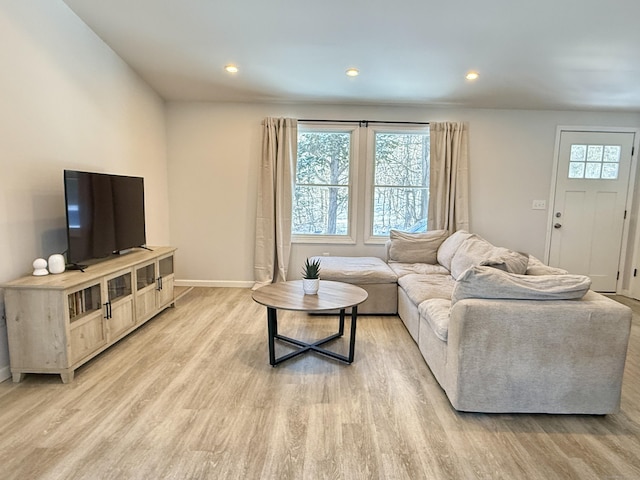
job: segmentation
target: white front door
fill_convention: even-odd
[[[616,292],[623,231],[626,216],[625,212],[629,182],[634,133],[561,131],[555,189],[549,258],[549,264],[565,269],[571,273],[587,275],[592,279],[592,289],[601,292]]]

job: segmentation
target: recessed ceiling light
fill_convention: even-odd
[[[474,71],[469,71],[465,76],[466,79],[469,80],[475,80],[479,77],[479,73]]]
[[[355,68],[350,68],[345,71],[346,75],[351,77],[355,77],[359,75],[359,70]]]
[[[225,71],[226,71],[229,73],[237,73],[238,71],[238,67],[235,65],[231,64],[224,66]]]

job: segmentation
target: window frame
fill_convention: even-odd
[[[360,128],[358,124],[345,124],[324,122],[320,123],[308,122],[298,122],[298,132],[348,133],[350,134],[349,168],[348,183],[348,233],[344,235],[310,234],[295,234],[291,232],[291,244],[356,244],[357,232],[357,202],[358,187],[355,178],[358,170],[359,156],[359,138]],[[293,171],[292,180],[292,195],[294,194],[297,184],[297,168],[298,164],[297,153],[297,138],[296,141],[296,160]],[[294,202],[292,197],[292,216],[293,214]]]
[[[375,179],[375,141],[376,133],[392,133],[401,134],[430,133],[430,128],[428,124],[423,125],[402,125],[392,126],[388,125],[376,126],[368,126],[367,131],[366,174],[365,205],[364,240],[364,244],[385,244],[390,235],[374,235],[372,231],[373,227]],[[427,190],[430,195],[429,188],[427,184]]]

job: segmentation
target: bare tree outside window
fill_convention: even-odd
[[[423,232],[427,230],[427,218],[429,194],[429,131],[424,129],[377,129],[365,126],[373,136],[373,143],[366,154],[374,175],[361,178],[351,174],[353,147],[352,143],[357,139],[357,128],[310,126],[298,130],[298,145],[292,216],[292,234],[302,236],[326,236],[341,237],[356,236],[350,229],[351,222],[350,215],[350,182],[357,182],[359,188],[364,188],[367,182],[371,194],[367,201],[371,207],[370,236],[387,237],[391,229],[413,232]],[[369,209],[357,209],[365,212]]]
[[[351,134],[346,132],[308,131],[300,131],[298,135],[298,153],[293,205],[292,233],[300,235],[349,235],[349,175]]]
[[[429,133],[422,131],[418,133],[401,133],[375,132],[373,207],[372,235],[387,236],[391,228],[411,232],[423,232],[427,230],[427,219],[429,191]]]

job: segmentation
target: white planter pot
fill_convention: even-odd
[[[319,279],[303,279],[303,285],[304,293],[310,295],[317,294],[319,287]]]

